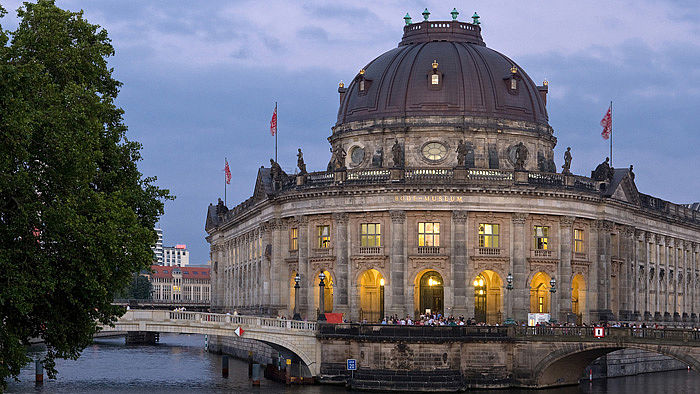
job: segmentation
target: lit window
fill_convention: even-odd
[[[479,224],[479,247],[492,248],[499,248],[499,240],[500,224]]]
[[[535,249],[542,250],[548,249],[548,235],[549,227],[545,226],[534,226],[534,245]]]
[[[290,228],[290,250],[294,251],[298,250],[298,228],[294,227],[296,228]]]
[[[365,80],[363,79],[361,79],[359,83],[359,89],[361,92],[365,91]]]
[[[510,85],[511,90],[517,90],[517,80],[515,78],[511,78],[510,81],[511,82]]]
[[[538,298],[538,312],[540,313],[544,313],[544,297],[540,296]]]
[[[361,224],[360,234],[361,244],[362,247],[377,247],[381,246],[381,223],[368,223],[366,224]]]
[[[577,253],[584,253],[584,231],[580,229],[575,229],[574,232],[574,252]]]
[[[318,247],[321,248],[330,248],[330,226],[328,225],[320,225],[322,226],[317,226],[318,242]]]
[[[440,222],[418,222],[418,247],[431,246],[440,246]]]
[[[432,85],[439,85],[439,74],[432,74],[431,77],[431,81]]]

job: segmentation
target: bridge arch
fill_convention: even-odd
[[[309,322],[247,316],[238,316],[193,312],[153,310],[130,310],[116,322],[113,327],[104,327],[106,331],[176,333],[199,334],[236,337],[235,330],[240,327],[243,331],[242,338],[259,341],[276,347],[285,349],[294,354],[305,364],[312,376],[317,376],[320,370],[320,363],[316,333],[316,323]]]
[[[577,343],[572,343],[564,345],[557,345],[558,349],[551,351],[536,364],[532,370],[532,387],[549,387],[573,384],[577,384],[583,375],[586,368],[598,358],[615,351],[625,349],[638,349],[671,357],[690,366],[693,370],[700,371],[700,352],[696,355],[688,353],[682,353],[679,346],[666,346],[654,344]]]

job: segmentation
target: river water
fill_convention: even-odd
[[[302,394],[350,392],[343,387],[323,385],[303,386],[290,386],[263,379],[260,387],[252,387],[247,375],[248,367],[246,362],[233,359],[229,362],[229,378],[221,378],[221,356],[204,351],[204,337],[200,335],[161,334],[159,345],[125,345],[124,338],[99,339],[91,346],[86,348],[78,360],[57,360],[58,377],[55,381],[46,379],[41,386],[35,385],[33,364],[22,370],[19,382],[9,381],[8,393],[182,393],[187,392],[216,393],[297,393]],[[700,393],[700,375],[694,371],[673,371],[627,377],[585,382],[577,386],[546,390],[529,391],[525,390],[492,390],[479,392],[493,394],[511,393],[534,394],[612,393],[619,394],[668,393]],[[42,353],[41,346],[34,346],[29,351],[35,356]]]

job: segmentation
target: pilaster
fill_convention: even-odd
[[[389,258],[390,272],[390,287],[389,291],[385,291],[385,309],[388,315],[396,314],[402,316],[408,313],[409,308],[407,304],[407,299],[405,289],[406,252],[404,243],[406,238],[406,233],[405,229],[406,223],[406,211],[390,211],[391,223],[391,250]]]
[[[454,316],[468,315],[466,307],[467,302],[466,285],[467,254],[466,249],[467,242],[466,225],[468,215],[466,211],[453,211],[452,218],[452,249],[451,253],[452,261],[451,267],[452,287],[454,290],[453,307],[452,312]]]
[[[559,320],[562,322],[575,322],[575,317],[572,312],[571,298],[573,289],[572,286],[572,269],[571,264],[573,236],[572,231],[572,226],[575,218],[571,216],[565,216],[560,218],[560,274],[558,286],[559,288],[558,294]]]
[[[527,233],[525,226],[528,214],[524,213],[513,213],[511,218],[512,220],[512,237],[513,241],[512,248],[513,282],[514,289],[512,291],[514,320],[523,322],[526,321],[530,306],[529,299],[528,267],[526,258],[527,254]]]
[[[334,223],[335,235],[334,245],[336,256],[335,272],[336,276],[334,287],[334,312],[345,313],[346,315],[350,312],[348,303],[349,293],[349,269],[348,230],[348,213],[344,212],[332,214]]]

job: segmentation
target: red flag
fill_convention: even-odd
[[[231,172],[228,163],[226,159],[225,167],[224,172],[225,170],[225,174],[226,184],[230,184],[231,176]]]
[[[277,107],[276,105],[273,113],[272,118],[270,122],[270,131],[272,136],[276,136],[275,135],[277,131]]]
[[[603,128],[601,135],[605,140],[609,139],[612,129],[612,121],[611,108],[610,106],[606,114],[601,121],[600,124]]]

